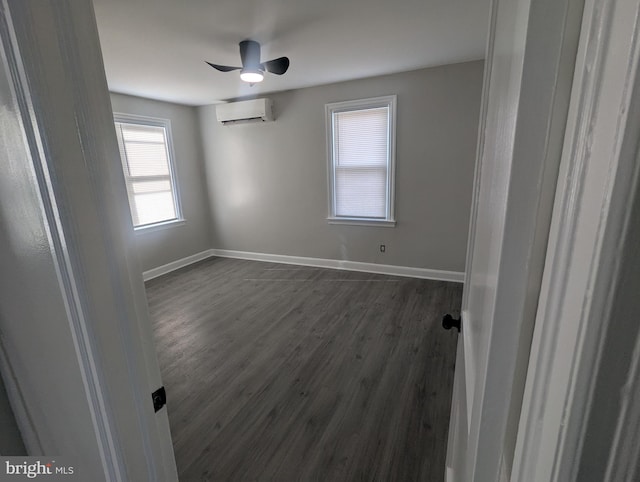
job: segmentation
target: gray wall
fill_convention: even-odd
[[[356,261],[434,269],[460,271],[464,269],[482,82],[483,62],[477,61],[272,94],[276,122],[223,126],[216,121],[215,106],[198,107],[204,149],[206,173],[211,205],[213,248]],[[327,167],[324,104],[332,102],[379,96],[397,93],[396,218],[396,228],[328,225]],[[379,244],[386,244],[386,253],[379,253]]]
[[[11,407],[9,401],[2,376],[0,376],[0,455],[7,456],[16,456],[27,455],[25,447]]]
[[[177,173],[182,209],[182,213],[186,220],[186,224],[155,230],[136,231],[136,240],[140,262],[144,271],[151,269],[211,248],[209,203],[204,178],[201,142],[196,109],[192,107],[111,93],[111,101],[114,112],[141,115],[169,119],[171,123],[175,157],[174,161]]]
[[[629,457],[630,453],[625,451],[631,444],[636,447],[639,436],[637,430],[634,433],[636,444],[622,436],[620,442],[616,443],[618,424],[624,422],[633,426],[637,412],[629,407],[637,396],[637,378],[633,387],[629,385],[629,378],[636,369],[637,348],[640,341],[640,268],[640,186],[635,185],[635,193],[629,201],[629,225],[623,234],[624,238],[623,248],[619,251],[620,267],[616,277],[613,281],[615,287],[610,310],[606,315],[610,321],[606,324],[608,332],[601,335],[604,340],[597,369],[592,375],[597,378],[585,430],[585,437],[582,449],[577,480],[581,482],[599,482],[605,480],[618,480],[613,476],[606,477],[609,460],[616,451]],[[633,467],[633,473],[625,472],[626,480],[639,480],[640,470],[640,459],[636,458],[630,461],[629,468]]]

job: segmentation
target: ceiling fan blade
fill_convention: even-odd
[[[245,40],[239,43],[240,51],[240,55],[243,67],[244,68],[258,68],[260,65],[260,60],[261,50],[260,45],[258,42],[251,40]]]
[[[268,61],[262,64],[263,69],[270,73],[281,75],[285,73],[288,69],[290,62],[287,57],[283,57]]]
[[[215,69],[220,71],[223,72],[228,72],[241,69],[241,67],[235,67],[222,65],[214,64],[209,62],[205,62],[209,65]]]

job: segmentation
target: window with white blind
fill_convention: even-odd
[[[117,114],[114,118],[121,159],[125,178],[129,202],[134,228],[141,229],[176,222],[181,220],[172,156],[172,147],[170,125],[168,120]]]
[[[329,164],[329,222],[343,224],[367,224],[391,226],[395,225],[394,210],[395,128],[396,95],[369,99],[328,104],[326,106]]]

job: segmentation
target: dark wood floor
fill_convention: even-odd
[[[441,315],[461,308],[461,284],[229,259],[213,258],[146,283],[163,380],[168,394],[168,409],[180,481],[368,481],[442,481],[444,477],[447,435],[457,336],[440,328]]]

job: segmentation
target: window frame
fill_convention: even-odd
[[[396,155],[396,126],[397,94],[378,97],[331,103],[325,105],[328,170],[328,210],[329,214],[327,218],[329,224],[340,224],[385,227],[392,227],[396,226],[395,213],[395,177]],[[336,182],[335,147],[334,137],[335,133],[333,117],[336,113],[371,109],[375,108],[388,108],[389,117],[388,128],[387,179],[386,192],[386,209],[385,218],[346,216],[336,216]]]
[[[128,124],[132,124],[153,127],[160,127],[164,128],[169,171],[169,178],[172,190],[176,218],[137,226],[133,225],[135,233],[144,233],[182,225],[186,222],[182,210],[177,171],[175,167],[175,153],[173,143],[171,123],[170,119],[117,112],[113,112],[114,126],[116,122]],[[127,200],[129,204],[129,208],[131,211],[131,201],[129,198],[129,177],[125,171],[123,160],[120,155],[120,144],[118,151],[121,167],[127,189]],[[121,142],[119,135],[116,133],[118,144]]]

